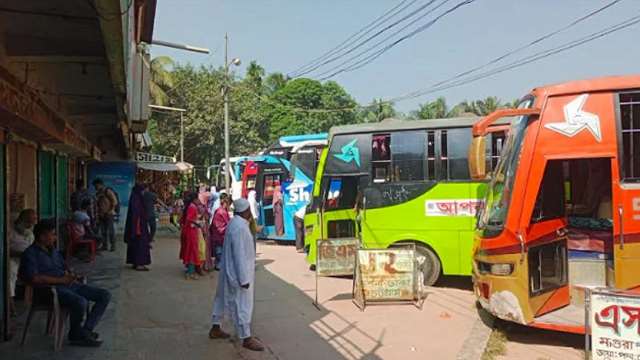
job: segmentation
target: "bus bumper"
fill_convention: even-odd
[[[532,321],[528,306],[528,294],[527,289],[522,287],[522,283],[520,279],[521,266],[514,266],[513,272],[508,275],[495,275],[485,270],[487,264],[495,263],[493,264],[505,263],[508,259],[503,258],[510,255],[501,255],[499,259],[489,259],[486,257],[476,257],[474,263],[473,276],[474,292],[479,303],[486,311],[499,318],[508,321],[526,325]],[[478,266],[482,263],[485,266]],[[524,285],[528,284],[525,280]]]

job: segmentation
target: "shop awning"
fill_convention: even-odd
[[[173,171],[185,172],[189,171],[193,169],[193,165],[185,162],[151,162],[137,162],[137,167],[147,170],[160,171],[164,172]]]

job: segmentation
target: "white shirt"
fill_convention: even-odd
[[[304,218],[306,214],[306,205],[301,207],[295,212],[295,217],[299,218],[300,219],[304,219]]]

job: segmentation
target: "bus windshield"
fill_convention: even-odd
[[[502,232],[508,211],[510,202],[521,149],[528,123],[529,116],[520,116],[513,121],[500,158],[496,167],[492,175],[485,201],[484,207],[480,214],[478,224],[478,229],[483,230],[483,237],[493,237],[498,235]],[[533,103],[533,99],[528,99],[521,103],[517,108],[527,108],[531,107]]]

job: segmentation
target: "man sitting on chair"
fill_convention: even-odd
[[[20,279],[35,286],[51,286],[56,288],[60,305],[70,310],[70,323],[69,340],[72,345],[97,347],[103,343],[94,329],[104,313],[111,298],[111,294],[106,290],[82,284],[79,277],[67,269],[62,254],[54,247],[57,240],[55,220],[43,220],[34,227],[34,236],[35,242],[22,253],[19,275]],[[83,319],[89,306],[89,301],[95,302],[83,325]]]

